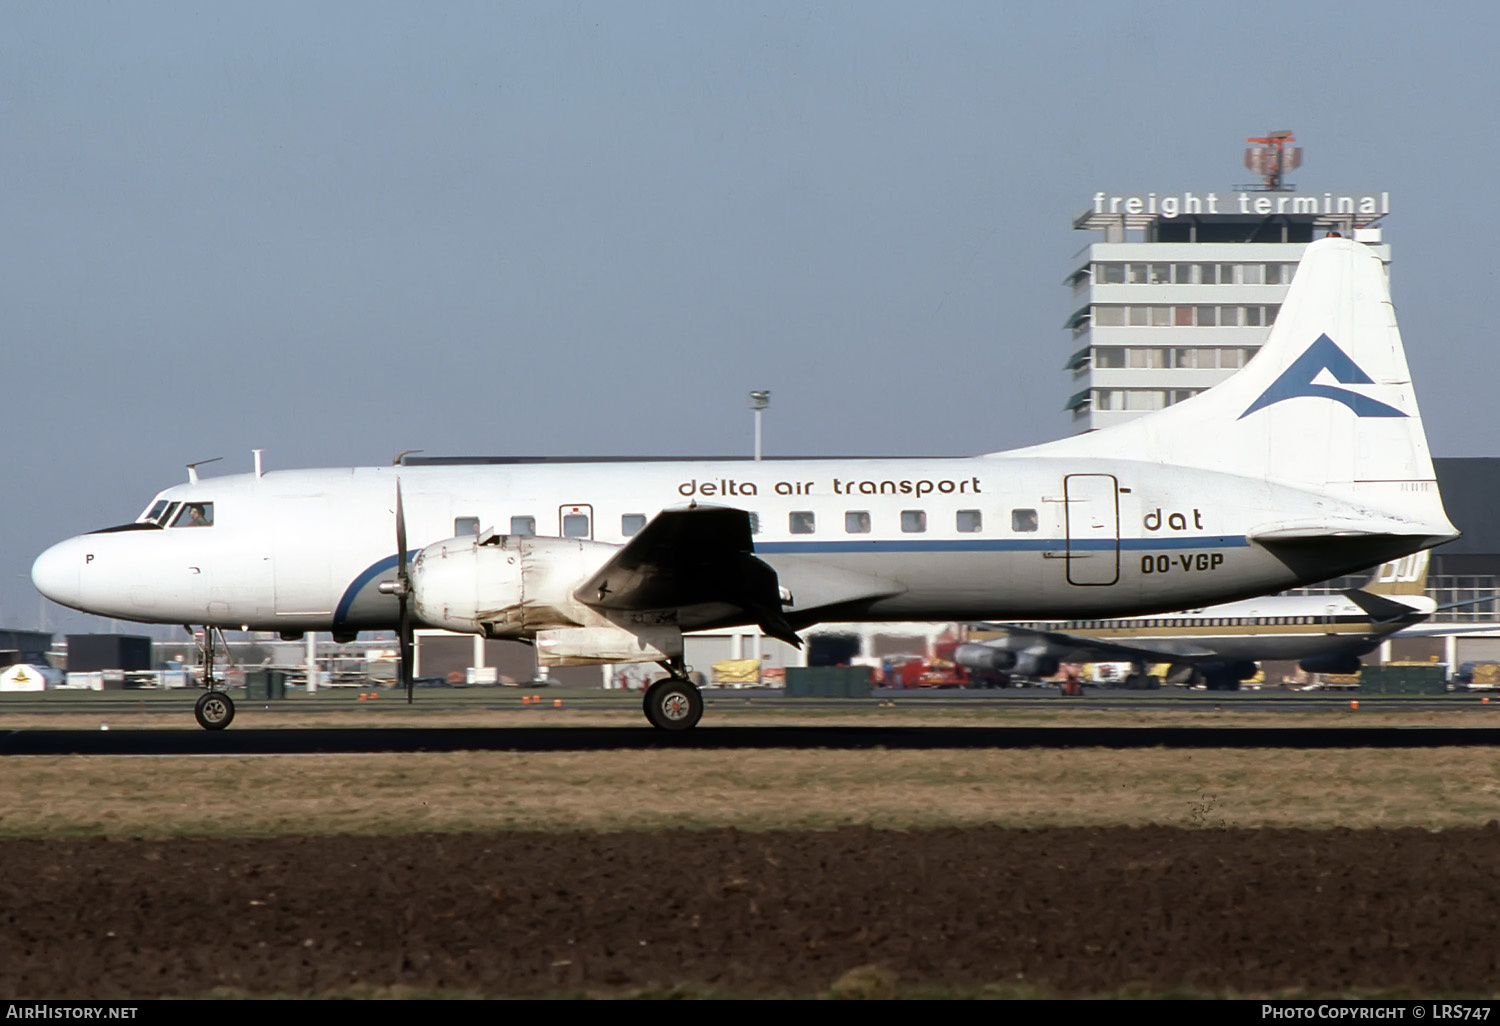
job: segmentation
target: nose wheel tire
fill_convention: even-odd
[[[200,726],[208,730],[222,730],[230,724],[235,714],[235,707],[230,697],[224,692],[211,690],[201,696],[195,706],[195,716]]]
[[[685,731],[695,726],[701,718],[703,711],[703,701],[698,688],[688,681],[674,678],[665,678],[654,683],[647,691],[643,701],[644,711],[649,722],[658,729],[670,731]]]

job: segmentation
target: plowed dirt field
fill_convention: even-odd
[[[538,833],[248,839],[0,841],[0,994],[7,998],[320,995],[515,996],[664,994],[743,996],[988,992],[1051,996],[1172,993],[1245,995],[1484,995],[1499,991],[1500,827],[1482,829],[1330,831],[1157,828],[764,832]]]

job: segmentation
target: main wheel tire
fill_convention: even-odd
[[[195,706],[195,717],[200,725],[206,730],[222,730],[232,722],[235,712],[234,702],[225,692],[210,690],[200,697]]]
[[[665,678],[654,683],[647,691],[643,703],[647,719],[655,728],[671,731],[685,731],[695,726],[701,718],[704,704],[699,690],[691,682],[672,678]]]

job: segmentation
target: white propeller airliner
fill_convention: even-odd
[[[1366,568],[1456,537],[1441,503],[1381,261],[1361,243],[1334,237],[1309,245],[1267,344],[1241,372],[1195,398],[1122,425],[1021,450],[956,459],[672,461],[423,460],[386,467],[281,471],[199,479],[163,490],[135,523],[67,539],[42,553],[32,569],[36,587],[55,602],[114,619],[354,636],[360,630],[399,629],[410,695],[410,636],[415,625],[533,642],[544,665],[657,661],[669,672],[644,696],[647,719],[662,729],[688,729],[700,719],[703,703],[683,667],[683,632],[750,624],[796,644],[796,631],[821,621],[1067,619],[1145,614],[1260,595]],[[234,714],[228,696],[212,690],[199,703],[199,722],[221,728]]]

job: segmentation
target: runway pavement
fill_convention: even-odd
[[[572,727],[432,728],[418,727],[299,729],[230,729],[220,732],[150,729],[82,730],[19,729],[0,735],[0,755],[221,756],[479,751],[537,752],[674,749],[720,750],[777,748],[856,750],[874,749],[933,750],[1106,748],[1110,749],[1167,748],[1377,749],[1500,746],[1500,729],[1433,727],[1130,727],[1102,726],[1008,727],[984,726],[891,727],[768,727],[714,726],[705,724],[687,733],[670,734],[647,727]]]

